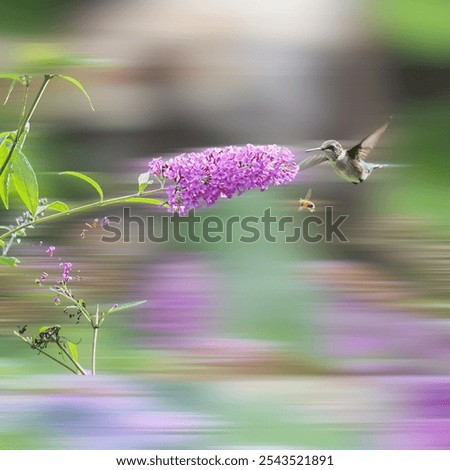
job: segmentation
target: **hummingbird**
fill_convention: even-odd
[[[358,184],[365,181],[374,169],[382,168],[385,165],[366,163],[365,160],[373,149],[388,126],[392,118],[392,115],[385,124],[367,136],[359,143],[346,151],[337,140],[327,140],[319,147],[306,150],[306,152],[317,151],[322,151],[323,154],[314,155],[303,160],[299,166],[302,171],[319,164],[331,165],[336,174],[345,180],[354,184]]]

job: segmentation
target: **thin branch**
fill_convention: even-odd
[[[121,203],[131,198],[138,198],[142,199],[142,203],[145,203],[145,198],[141,196],[153,194],[164,190],[163,187],[140,194],[136,193],[129,195],[112,198],[107,200],[94,202],[77,207],[64,212],[60,212],[31,221],[16,227],[4,233],[0,236],[0,240],[4,239],[21,230],[28,227],[59,219],[60,218],[92,209],[97,208],[104,207]],[[137,199],[132,203],[140,203]]]
[[[33,344],[30,340],[14,330],[14,334],[24,341],[25,342],[33,349],[38,350],[40,354],[42,354],[56,362],[70,371],[76,375],[78,375],[78,372],[51,355],[46,352],[41,348],[39,348],[33,345]]]
[[[67,350],[64,345],[64,344],[59,341],[56,341],[57,346],[64,352],[69,359],[75,366],[80,372],[83,375],[88,375],[84,368],[77,362]]]

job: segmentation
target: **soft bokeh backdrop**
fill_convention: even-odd
[[[450,328],[449,317],[450,247],[448,130],[450,39],[447,1],[394,0],[366,1],[300,0],[226,1],[136,0],[46,1],[16,0],[0,18],[0,64],[4,72],[17,69],[70,73],[83,81],[97,108],[93,114],[79,92],[65,83],[52,82],[34,118],[26,152],[38,170],[42,196],[78,202],[95,197],[90,188],[55,174],[63,170],[83,171],[96,177],[110,196],[129,193],[152,157],[181,153],[192,148],[248,143],[285,145],[293,149],[299,162],[305,149],[331,137],[351,144],[394,115],[393,122],[370,159],[393,165],[376,173],[364,185],[349,185],[325,168],[313,168],[293,185],[221,201],[200,216],[261,215],[268,206],[276,216],[292,215],[299,225],[306,214],[296,212],[295,201],[311,187],[319,215],[327,203],[339,214],[350,215],[342,228],[350,241],[318,244],[259,241],[255,243],[136,243],[101,243],[101,228],[80,236],[86,222],[121,213],[120,209],[103,210],[34,229],[11,253],[23,261],[18,269],[0,267],[0,449],[324,448],[439,449],[450,447]],[[89,360],[90,330],[67,319],[47,288],[33,282],[44,271],[57,278],[59,258],[72,261],[82,280],[73,287],[87,303],[109,305],[147,298],[147,305],[112,316],[99,338],[98,377],[72,377],[29,349],[11,334],[13,329],[26,323],[31,331],[45,324],[63,324],[66,335],[80,342],[81,360]],[[0,114],[1,130],[15,127],[21,95],[17,89]],[[9,223],[24,210],[17,200],[9,212],[0,211],[1,225]],[[161,216],[165,210],[135,208],[133,214]],[[45,252],[49,244],[58,247],[54,259]],[[1,81],[0,94],[6,95],[9,83]]]

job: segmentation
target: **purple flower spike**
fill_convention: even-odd
[[[208,149],[200,153],[183,154],[164,162],[159,158],[152,161],[149,165],[150,171],[159,177],[175,181],[167,187],[169,212],[177,212],[181,215],[186,214],[191,208],[198,208],[205,204],[210,207],[222,196],[230,198],[237,193],[239,195],[248,190],[255,189],[265,190],[270,187],[289,183],[294,179],[299,169],[294,160],[294,156],[289,149],[274,145],[266,146],[256,146],[249,144],[244,147],[229,147]]]

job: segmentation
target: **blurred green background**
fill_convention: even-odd
[[[319,216],[326,204],[349,217],[342,227],[350,243],[254,243],[136,243],[102,244],[100,228],[80,237],[86,222],[121,213],[119,208],[92,212],[37,228],[9,253],[23,260],[18,269],[0,267],[0,449],[274,448],[449,448],[449,314],[450,256],[448,194],[450,166],[446,144],[448,136],[450,34],[446,22],[449,3],[443,0],[324,1],[244,2],[203,1],[14,1],[0,20],[2,45],[0,56],[3,71],[69,73],[83,82],[97,108],[93,114],[81,93],[65,82],[52,82],[34,118],[26,152],[37,171],[42,195],[74,204],[95,198],[90,187],[55,174],[66,169],[94,175],[110,196],[130,193],[151,158],[182,153],[193,148],[249,143],[286,145],[301,160],[306,149],[332,137],[350,145],[394,115],[392,123],[370,160],[392,165],[374,174],[364,185],[348,185],[324,167],[311,169],[290,186],[220,201],[200,216],[262,215],[268,206],[277,217],[292,215],[300,225],[305,213],[297,213],[295,201],[311,187]],[[47,288],[33,282],[45,270],[53,280],[60,276],[59,259],[72,262],[82,278],[73,289],[92,306],[147,299],[146,306],[112,316],[99,335],[98,377],[71,377],[21,343],[11,330],[26,323],[31,331],[45,324],[63,324],[66,336],[80,342],[81,361],[89,362],[90,330],[67,319]],[[0,115],[1,130],[15,129],[21,97],[18,86]],[[17,199],[9,211],[1,210],[1,225],[10,224],[24,209]],[[163,209],[135,208],[133,214],[161,216]],[[44,251],[51,245],[58,247],[54,260]],[[10,83],[1,81],[0,94],[5,96]]]

